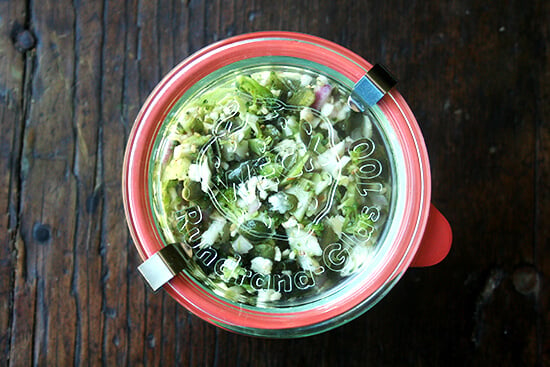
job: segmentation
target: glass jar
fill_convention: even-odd
[[[142,107],[131,132],[125,156],[123,179],[124,204],[132,238],[144,262],[140,269],[155,289],[162,285],[167,292],[192,313],[213,324],[238,333],[268,337],[300,337],[322,332],[354,319],[377,303],[397,282],[409,266],[433,265],[445,257],[451,245],[451,230],[446,220],[430,203],[431,185],[428,155],[418,124],[402,96],[394,89],[380,95],[371,106],[351,106],[362,111],[353,113],[348,103],[373,66],[354,53],[327,40],[304,34],[288,32],[260,32],[233,37],[202,49],[178,65],[159,83]],[[381,90],[375,81],[368,85],[376,95]]]

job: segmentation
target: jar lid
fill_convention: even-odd
[[[171,278],[165,289],[184,306],[206,320],[231,330],[258,335],[276,335],[282,331],[302,334],[333,327],[371,307],[388,291],[412,261],[425,227],[430,199],[430,178],[427,153],[416,121],[400,94],[390,89],[394,82],[382,68],[374,67],[347,49],[317,37],[289,32],[263,32],[234,37],[203,49],[174,68],[155,89],[142,108],[131,133],[124,166],[124,201],[132,237],[145,263],[139,269],[151,276],[154,288]]]

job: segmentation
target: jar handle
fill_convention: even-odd
[[[452,241],[452,231],[448,221],[435,206],[431,203],[427,224],[423,238],[415,256],[410,266],[413,267],[423,267],[435,265],[440,262],[446,257],[450,250]]]

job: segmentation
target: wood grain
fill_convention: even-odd
[[[20,52],[21,48],[16,49],[15,44],[20,44],[19,39],[23,35],[26,19],[24,5],[13,3],[0,3],[0,13],[11,21],[0,22],[0,92],[0,118],[2,122],[0,126],[0,169],[2,176],[0,186],[0,240],[2,244],[0,248],[0,296],[2,300],[0,304],[0,343],[1,349],[0,364],[7,365],[11,351],[11,346],[13,339],[12,327],[14,318],[20,316],[14,312],[14,291],[16,287],[21,287],[21,283],[16,283],[15,276],[15,269],[22,270],[17,260],[20,243],[19,232],[20,180],[19,176],[21,163],[20,158],[22,129],[24,124],[26,110],[25,101],[23,97],[26,83],[25,72],[28,65]],[[29,308],[20,308],[20,315],[24,315]]]
[[[8,366],[124,365],[233,366],[402,366],[550,366],[550,188],[550,64],[549,29],[550,3],[542,0],[499,3],[483,0],[414,2],[398,1],[311,1],[186,0],[0,1],[0,208],[0,364]],[[398,86],[420,123],[431,158],[433,203],[447,216],[454,230],[454,246],[447,260],[435,267],[409,270],[393,290],[369,312],[350,323],[324,334],[295,340],[271,340],[234,335],[206,323],[186,311],[165,293],[151,294],[135,269],[140,261],[127,230],[121,196],[121,171],[126,140],[140,107],[162,76],[187,56],[210,43],[244,32],[279,29],[306,32],[326,38],[349,48],[373,62],[384,62],[399,78]]]

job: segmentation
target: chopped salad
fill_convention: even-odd
[[[237,74],[208,86],[174,109],[167,118],[153,172],[156,219],[166,241],[180,243],[190,257],[188,273],[220,295],[233,301],[264,307],[320,294],[355,273],[374,256],[377,242],[386,222],[391,196],[391,170],[385,145],[369,116],[352,112],[347,103],[349,91],[326,76],[289,67],[272,66]]]

